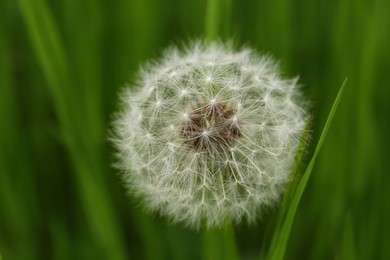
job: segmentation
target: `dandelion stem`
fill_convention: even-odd
[[[225,36],[229,36],[229,25],[231,5],[231,0],[208,0],[206,9],[205,28],[205,38],[211,41],[219,38]]]
[[[216,260],[220,259],[227,260],[234,260],[239,259],[234,236],[234,230],[233,226],[230,222],[224,229],[208,229],[203,231],[203,260]]]

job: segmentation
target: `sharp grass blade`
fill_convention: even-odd
[[[343,83],[334,102],[326,122],[319,140],[311,160],[294,193],[292,196],[291,202],[287,211],[285,218],[282,218],[280,222],[277,223],[277,227],[272,240],[267,259],[278,260],[284,259],[287,244],[292,226],[295,215],[300,201],[309,179],[315,163],[317,157],[322,147],[336,111],[342,96],[347,80],[346,78]]]
[[[270,237],[270,234],[277,233],[279,232],[281,227],[280,225],[276,226],[277,223],[281,223],[285,216],[288,208],[288,206],[292,199],[294,193],[299,183],[300,178],[303,176],[299,175],[299,170],[301,166],[306,149],[308,145],[308,140],[310,136],[310,129],[312,122],[312,116],[309,116],[303,133],[300,140],[295,158],[289,183],[287,185],[286,189],[284,193],[279,212],[275,220],[271,220],[269,226],[268,224],[264,237]],[[268,244],[266,241],[262,244],[261,251],[261,259],[266,258]],[[276,238],[274,235],[273,237],[275,240]]]
[[[299,170],[306,150],[309,143],[308,140],[310,137],[310,128],[312,124],[312,116],[309,116],[303,133],[300,140],[297,151],[294,161],[291,174],[290,180],[287,186],[284,194],[282,203],[281,207],[282,213],[281,215],[284,216],[290,202],[302,176],[300,175],[299,174]]]

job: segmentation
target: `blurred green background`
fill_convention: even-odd
[[[113,151],[107,139],[111,115],[116,109],[118,91],[136,72],[142,63],[161,54],[162,50],[170,44],[205,37],[207,0],[112,0],[0,0],[0,252],[4,260],[15,259],[221,259],[235,258],[223,253],[231,251],[232,244],[224,243],[224,233],[214,233],[214,239],[222,241],[216,249],[209,236],[167,223],[163,218],[146,214],[127,196],[116,171],[112,169]],[[349,78],[343,98],[296,215],[287,248],[286,259],[390,259],[390,171],[384,167],[390,144],[390,83],[390,0],[322,0],[272,1],[227,0],[211,17],[216,20],[215,34],[222,39],[234,39],[237,45],[247,44],[262,53],[269,53],[279,60],[286,77],[299,76],[305,93],[313,105],[312,112],[314,118],[312,144],[305,157],[309,159],[333,101],[345,77]],[[269,228],[276,213],[271,211],[255,226],[240,225],[235,228],[235,238],[241,259],[256,259],[267,250],[272,234]]]

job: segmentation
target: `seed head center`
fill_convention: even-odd
[[[235,113],[236,111],[227,104],[215,101],[215,102],[207,104],[202,104],[188,113],[188,117],[180,131],[181,136],[188,148],[200,153],[211,155],[219,153],[223,153],[235,145],[236,141],[242,134],[240,128],[239,121]]]

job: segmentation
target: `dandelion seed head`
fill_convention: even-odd
[[[267,56],[259,56],[252,50],[244,48],[236,52],[231,46],[219,43],[209,43],[195,42],[184,50],[174,47],[169,49],[162,58],[146,66],[142,71],[137,82],[122,95],[122,109],[114,123],[114,134],[112,138],[118,152],[118,167],[123,171],[123,178],[132,194],[144,199],[146,207],[168,217],[175,222],[181,222],[196,229],[203,225],[210,226],[218,226],[228,221],[239,222],[243,220],[254,222],[265,208],[277,204],[287,182],[301,134],[305,126],[307,114],[302,96],[295,80],[283,79],[275,62]]]

